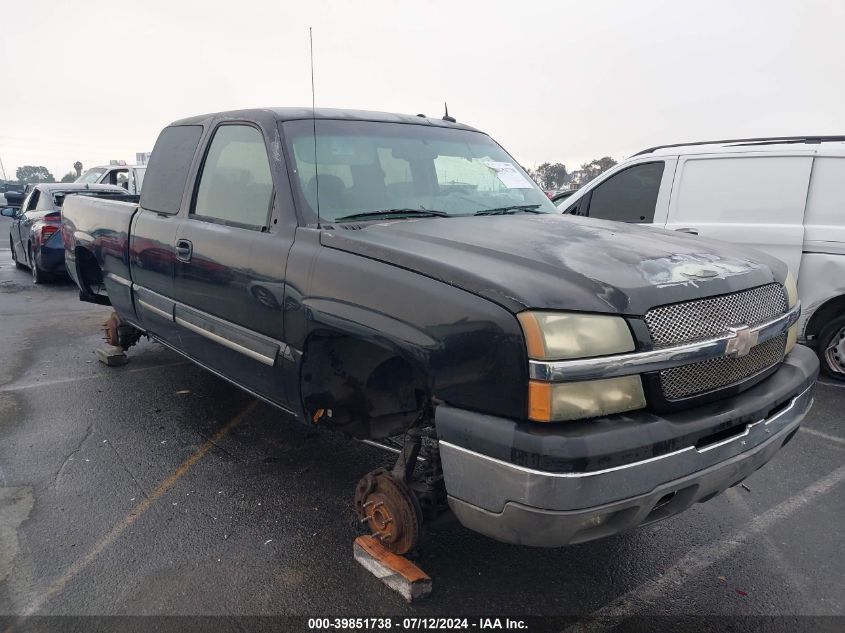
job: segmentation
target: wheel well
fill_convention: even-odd
[[[362,438],[380,438],[409,429],[430,404],[431,390],[424,373],[398,351],[380,342],[335,332],[321,332],[310,335],[306,342],[301,365],[300,382],[303,409],[310,420]]]
[[[74,250],[79,283],[82,298],[91,302],[111,305],[106,295],[100,292],[103,282],[103,274],[99,264],[94,255],[85,248],[77,246]]]
[[[829,322],[838,315],[845,314],[845,295],[841,295],[830,299],[819,307],[810,318],[805,328],[804,336],[808,338],[818,335],[825,326]]]

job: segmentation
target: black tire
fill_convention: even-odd
[[[832,379],[845,382],[845,314],[831,320],[821,331],[817,338],[817,345],[816,349],[823,372]]]
[[[10,248],[12,256],[13,261],[17,269],[22,270],[26,269],[26,266],[17,259],[17,257],[12,238],[10,237]]]
[[[33,250],[30,244],[29,252],[30,267],[32,278],[34,284],[44,284],[47,280],[47,273],[40,269],[37,264]]]

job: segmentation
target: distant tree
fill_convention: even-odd
[[[73,165],[73,167],[76,173],[76,177],[77,177],[81,176],[83,168],[83,164],[79,161],[76,161]]]
[[[55,182],[55,178],[45,166],[38,166],[24,165],[16,169],[16,176],[19,181],[29,184],[30,183],[50,183]]]
[[[570,175],[569,183],[572,188],[579,188],[586,184],[617,164],[616,160],[606,156],[601,158],[582,164],[580,169],[573,172]]]
[[[60,182],[65,183],[69,183],[74,182],[77,177],[77,174],[73,171],[69,171],[61,178]]]
[[[562,188],[566,183],[568,174],[564,163],[555,163],[553,164],[546,162],[537,167],[535,179],[544,190],[553,190]]]

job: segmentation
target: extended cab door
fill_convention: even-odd
[[[676,164],[676,157],[648,157],[613,169],[585,186],[567,206],[563,213],[587,216],[600,219],[647,224],[664,224],[666,217],[666,212]]]
[[[279,222],[281,205],[276,204],[276,190],[268,146],[274,140],[265,137],[265,131],[253,122],[222,121],[213,129],[196,176],[188,216],[177,231],[175,269],[176,321],[183,329],[181,337],[185,350],[194,358],[240,384],[280,404],[286,404],[283,372],[294,367],[287,359],[290,351],[284,342],[283,315],[286,264],[294,233],[288,222]],[[276,134],[275,121],[268,120],[266,134]],[[275,165],[276,178],[281,180],[280,167]]]
[[[796,276],[799,272],[804,234],[804,213],[813,158],[812,152],[796,152],[788,155],[769,153],[726,155],[693,155],[680,157],[665,228],[693,232],[706,237],[741,243],[757,248],[786,262]]]
[[[165,127],[157,140],[150,163],[147,184],[140,199],[140,209],[134,216],[130,231],[129,254],[134,293],[136,314],[143,327],[177,348],[181,348],[180,331],[174,321],[174,273],[176,238],[180,220],[179,213],[192,167],[203,130],[199,125]]]

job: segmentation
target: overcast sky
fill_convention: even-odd
[[[452,115],[491,134],[525,165],[561,160],[571,169],[589,159],[609,154],[618,159],[654,144],[728,137],[807,134],[845,134],[845,37],[845,0],[745,1],[533,2],[529,1],[431,2],[233,0],[116,2],[23,0],[3,3],[0,45],[0,155],[9,178],[21,164],[44,164],[59,178],[79,159],[86,167],[150,150],[160,129],[170,121],[189,115],[244,107],[309,105],[308,26],[314,26],[317,105],[440,115],[446,99]]]

